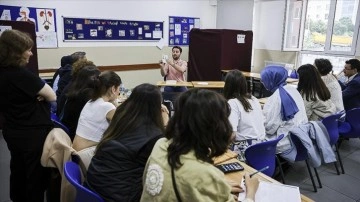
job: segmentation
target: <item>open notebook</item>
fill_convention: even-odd
[[[256,193],[255,197],[255,201],[258,202],[290,202],[288,201],[295,202],[301,202],[301,198],[300,194],[299,187],[281,184],[262,181],[260,181],[259,187]],[[244,200],[245,196],[246,195],[240,193],[238,199],[240,201]]]

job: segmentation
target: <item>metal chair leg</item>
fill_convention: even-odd
[[[345,174],[345,173],[342,161],[339,151],[339,149],[338,144],[335,144],[337,156],[340,164],[341,169],[343,174]]]
[[[322,188],[322,184],[320,180],[320,177],[319,176],[316,168],[314,168],[315,173],[319,184],[319,188]]]
[[[317,192],[317,190],[315,182],[313,178],[313,176],[309,165],[308,160],[305,160],[309,174],[313,185],[314,191],[315,192]]]
[[[337,165],[337,162],[335,160],[334,165],[336,169],[337,175],[340,175],[340,172]]]
[[[284,173],[282,167],[281,163],[277,155],[275,155],[276,159],[277,162],[279,167],[282,180],[283,184],[286,184],[285,181]]]

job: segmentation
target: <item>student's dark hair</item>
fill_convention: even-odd
[[[319,73],[315,67],[310,64],[306,64],[301,66],[297,70],[299,75],[298,90],[302,95],[305,95],[305,99],[308,101],[313,100],[311,101],[316,101],[318,96],[319,100],[325,101],[329,99],[330,99],[331,95],[328,89],[325,84],[321,78]]]
[[[227,150],[232,132],[232,128],[229,122],[228,118],[230,111],[228,104],[224,97],[216,92],[204,89],[191,89],[181,94],[175,102],[175,112],[173,116],[170,120],[166,129],[165,137],[172,140],[168,148],[168,162],[172,168],[179,168],[182,164],[179,157],[193,150],[197,159],[211,163],[213,162],[212,158],[223,154]]]
[[[71,56],[71,65],[78,61],[78,60],[82,59],[86,57],[86,53],[85,52],[77,51],[79,52],[75,52],[69,56]]]
[[[246,112],[250,112],[252,109],[252,107],[248,99],[251,99],[251,95],[248,91],[247,87],[247,83],[246,79],[242,73],[238,70],[232,70],[227,73],[225,80],[224,92],[224,96],[227,100],[235,98],[238,99],[243,106]]]
[[[331,63],[328,59],[318,58],[320,59],[315,59],[314,63],[320,74],[323,76],[328,74],[332,71],[333,67]]]
[[[97,79],[101,72],[100,71],[96,66],[88,66],[83,68],[79,71],[77,76],[70,84],[68,93],[66,95],[68,98],[77,96],[81,91],[85,90],[89,90],[89,96],[91,97],[93,93],[94,86]]]
[[[66,56],[63,56],[61,59],[61,67],[63,67],[69,64],[70,66],[72,63],[72,59],[70,55]]]
[[[357,59],[352,59],[345,61],[346,64],[350,64],[351,65],[351,69],[352,69],[356,68],[359,73],[360,71],[360,61]]]
[[[94,88],[94,92],[91,98],[91,101],[95,101],[96,100],[107,93],[109,88],[114,87],[112,86],[119,87],[122,82],[120,77],[119,76],[119,75],[112,71],[105,71],[104,73],[103,71],[95,82]]]
[[[116,139],[120,137],[126,133],[135,130],[142,125],[147,124],[152,124],[163,130],[164,126],[161,111],[161,107],[162,97],[159,88],[153,85],[144,83],[134,88],[129,98],[128,98],[117,108],[108,128],[106,130],[103,135],[103,137],[97,146],[96,152],[107,142],[111,140]]]
[[[31,38],[28,33],[22,32],[18,30],[5,30],[0,37],[0,67],[7,67],[11,66],[16,67],[21,67],[26,66],[27,62],[27,61],[23,56],[24,52],[32,48],[34,44],[33,40]]]
[[[176,48],[177,50],[178,48],[181,54],[182,52],[182,48],[179,46],[174,46],[173,45],[172,50]]]

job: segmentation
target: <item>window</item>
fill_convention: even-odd
[[[298,50],[300,48],[301,30],[302,23],[303,19],[303,1],[299,0],[289,0],[286,2],[287,6],[286,7],[287,9],[285,21],[286,21],[284,37],[283,38],[283,50],[288,51]]]
[[[359,0],[304,0],[300,1],[292,0],[287,0],[286,9],[287,12],[296,12],[293,8],[295,4],[302,4],[302,18],[303,19],[297,27],[293,27],[292,33],[299,33],[297,49],[293,46],[292,48],[302,52],[301,53],[298,60],[300,64],[308,63],[308,59],[311,59],[313,64],[313,56],[327,58],[332,57],[331,61],[342,63],[339,68],[342,68],[345,60],[352,58],[355,54],[359,23],[360,19],[359,4]],[[284,38],[285,40],[291,34],[286,31],[290,26],[289,19],[287,17],[284,32]],[[284,39],[283,44],[283,51],[289,46]],[[294,44],[292,40],[290,44]],[[293,41],[294,39],[290,36]]]

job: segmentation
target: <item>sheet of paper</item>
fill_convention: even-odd
[[[181,35],[181,24],[175,24],[175,35]]]
[[[157,38],[161,39],[162,37],[162,31],[153,31],[153,38]]]
[[[237,43],[245,43],[245,35],[243,34],[237,34]]]
[[[157,47],[161,50],[162,50],[165,45],[165,41],[162,37],[158,42],[156,46]]]
[[[194,27],[196,28],[200,28],[200,19],[195,19]]]
[[[261,180],[257,191],[255,197],[255,201],[258,202],[275,202],[273,201],[280,202],[301,202],[301,198],[300,194],[299,187],[281,184],[262,181]],[[244,198],[242,198],[238,197],[238,201],[244,200]]]

